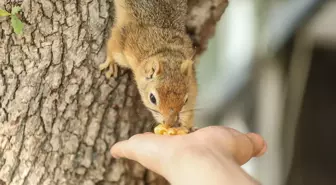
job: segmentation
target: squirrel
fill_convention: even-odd
[[[107,79],[118,76],[118,66],[129,69],[133,72],[136,84],[142,100],[144,104],[152,114],[156,121],[165,125],[165,128],[172,128],[179,130],[184,130],[193,131],[194,113],[194,108],[196,104],[197,86],[194,58],[196,52],[191,39],[186,31],[186,21],[188,6],[188,0],[114,0],[115,12],[115,17],[109,38],[107,42],[107,52],[106,61],[99,66],[100,70],[108,70],[105,74]]]

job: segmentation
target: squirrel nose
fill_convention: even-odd
[[[170,108],[169,110],[169,114],[172,115],[176,112],[176,110],[175,112],[173,108]]]
[[[178,113],[171,108],[169,111],[169,115],[168,116],[165,120],[166,124],[170,125],[171,126],[175,124],[175,123],[178,119]]]

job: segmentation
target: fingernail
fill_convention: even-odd
[[[267,150],[267,144],[264,140],[264,145],[263,149],[259,152],[260,153],[256,155],[256,157],[260,157],[260,156],[264,155],[264,154]]]
[[[111,152],[112,157],[117,159],[120,158],[118,155],[113,152]]]
[[[120,157],[116,155],[112,155],[113,158],[117,159],[121,158]]]
[[[114,151],[114,145],[113,145],[110,150],[110,152],[112,156],[112,157],[117,159],[120,158]]]

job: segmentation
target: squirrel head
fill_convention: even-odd
[[[142,62],[135,74],[135,77],[142,100],[144,104],[152,113],[157,122],[169,125],[171,127],[176,127],[183,126],[189,128],[192,126],[193,122],[194,109],[196,102],[197,90],[197,86],[193,61],[172,56],[168,57],[164,57],[154,56]]]

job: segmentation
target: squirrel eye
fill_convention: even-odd
[[[156,98],[155,97],[151,92],[150,95],[150,100],[155,106],[157,102],[156,103]]]

